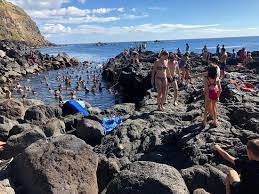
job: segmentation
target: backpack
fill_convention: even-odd
[[[216,83],[216,79],[215,81],[212,85],[209,80],[208,78],[209,86],[208,85],[209,93],[209,99],[213,100],[217,100],[218,99],[219,89],[217,84]]]

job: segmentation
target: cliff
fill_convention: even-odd
[[[9,2],[8,2],[4,0],[0,0],[0,40],[5,40],[18,41],[25,42],[30,45],[33,46],[47,46],[51,44],[46,40],[44,38],[41,34],[36,24],[25,11]]]

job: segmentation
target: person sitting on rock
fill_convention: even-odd
[[[248,53],[244,60],[243,65],[246,66],[248,64],[253,62],[255,60],[252,58],[252,54],[250,53]]]
[[[164,51],[160,53],[160,59],[155,62],[153,68],[152,73],[152,77],[151,82],[152,86],[154,86],[154,82],[158,93],[157,98],[158,110],[160,111],[164,111],[164,104],[166,100],[167,91],[168,87],[168,82],[167,77],[170,77],[173,81],[173,78],[171,74],[170,75],[170,70],[168,66],[168,60],[169,54],[168,52],[164,50]],[[168,74],[169,72],[169,76]]]
[[[221,87],[220,79],[218,79],[217,72],[217,67],[212,65],[208,68],[207,74],[208,75],[204,76],[204,85],[205,105],[205,110],[204,115],[203,126],[206,127],[207,125],[207,120],[208,114],[211,114],[213,121],[212,125],[213,127],[217,127],[217,103],[222,90]]]
[[[137,51],[133,51],[132,54],[133,65],[134,64],[138,64],[139,62],[139,53]]]
[[[238,172],[234,170],[230,170],[225,180],[226,190],[226,194],[258,194],[259,188],[259,139],[255,139],[253,140],[249,140],[247,143],[247,151],[248,159],[250,160],[244,160],[238,159],[234,157],[229,154],[218,145],[214,145],[214,150],[218,153],[226,160],[230,162],[234,165],[236,170],[238,170]],[[239,171],[240,175],[238,173]]]

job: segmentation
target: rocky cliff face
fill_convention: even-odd
[[[33,46],[46,46],[50,44],[49,42],[45,40],[43,36],[41,34],[35,22],[20,8],[4,0],[0,0],[0,40],[6,40],[4,39],[15,41],[24,41]]]

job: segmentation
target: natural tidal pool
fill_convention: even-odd
[[[26,96],[26,98],[30,98],[42,100],[46,104],[59,103],[59,99],[55,97],[55,90],[60,89],[60,93],[64,100],[70,100],[71,92],[75,92],[77,99],[80,99],[89,103],[94,107],[97,107],[103,109],[110,108],[115,104],[121,102],[121,99],[116,90],[114,90],[112,83],[105,82],[102,78],[102,65],[97,65],[85,66],[81,65],[75,67],[67,68],[56,70],[51,70],[47,72],[40,73],[39,75],[34,75],[30,77],[25,78],[19,81],[19,84],[23,87],[22,92],[14,92],[14,96],[19,97]],[[80,79],[85,81],[85,85],[81,84],[78,91],[77,83]],[[65,84],[65,78],[68,77],[71,81],[71,85],[69,86]],[[95,93],[91,90],[95,86],[94,79],[98,81]],[[85,91],[85,87],[91,91],[87,92]],[[99,89],[99,84],[101,84],[102,90]]]

